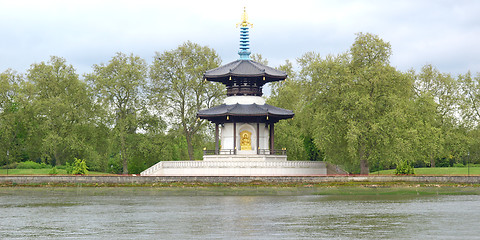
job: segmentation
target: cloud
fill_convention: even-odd
[[[36,1],[17,0],[13,1],[0,1],[0,27],[2,34],[0,41],[0,72],[10,67],[24,73],[31,63],[48,60],[51,55],[64,57],[82,73],[90,71],[92,65],[108,61],[116,52],[135,53],[150,62],[156,51],[170,50],[188,40],[215,48],[225,62],[237,59],[239,33],[235,26],[245,5],[254,27],[251,31],[252,52],[262,54],[274,67],[288,59],[292,61],[309,51],[315,51],[322,55],[337,54],[347,51],[353,42],[357,32],[368,32],[376,34],[393,45],[392,64],[402,70],[419,69],[426,63],[434,63],[442,72],[462,73],[466,71],[480,72],[479,48],[476,42],[480,37],[480,2],[470,1],[419,1],[415,0],[397,1],[312,1],[210,1],[56,1],[52,0]]]

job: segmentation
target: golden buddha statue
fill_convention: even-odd
[[[251,143],[251,134],[250,132],[245,130],[240,133],[240,137],[241,139],[240,144],[241,150],[252,150]]]

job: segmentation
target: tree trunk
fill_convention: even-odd
[[[127,161],[128,163],[126,148],[126,142],[124,134],[121,134],[120,138],[121,142],[121,156],[123,167],[123,174],[128,174],[128,166]]]
[[[362,145],[359,150],[360,168],[360,174],[364,175],[368,175],[369,173],[369,167],[367,157],[365,153],[365,147]]]
[[[54,156],[55,160],[54,158],[55,164],[55,166],[57,166],[61,165],[58,155],[58,153],[59,152],[55,151]]]
[[[431,156],[430,161],[431,168],[435,168],[435,160],[433,156],[432,158]]]
[[[193,152],[194,152],[192,140],[192,136],[191,135],[187,133],[186,136],[187,146],[189,158],[189,160],[194,160],[194,157]]]

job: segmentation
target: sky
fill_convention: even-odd
[[[260,54],[269,61],[269,66],[276,67],[288,60],[293,62],[304,54],[312,51],[325,56],[331,54],[335,55],[347,52],[359,32],[375,34],[392,45],[391,65],[402,71],[413,69],[418,71],[426,64],[432,64],[442,72],[458,75],[470,71],[474,73],[480,72],[480,1],[446,0],[397,0],[393,1],[377,0],[356,0],[328,1],[288,0],[199,1],[95,0],[0,0],[0,73],[10,68],[24,74],[33,63],[47,62],[51,56],[64,57],[81,75],[91,72],[94,64],[107,63],[118,52],[137,55],[151,63],[156,52],[170,51],[183,43],[190,41],[216,49],[224,64],[238,59],[239,31],[236,27],[245,6],[252,26],[250,30],[251,52]]]

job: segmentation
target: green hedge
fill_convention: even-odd
[[[41,163],[41,164],[31,161],[24,161],[26,162],[21,162],[17,164],[16,168],[19,169],[36,169],[49,168],[51,167],[45,164],[46,163]]]

